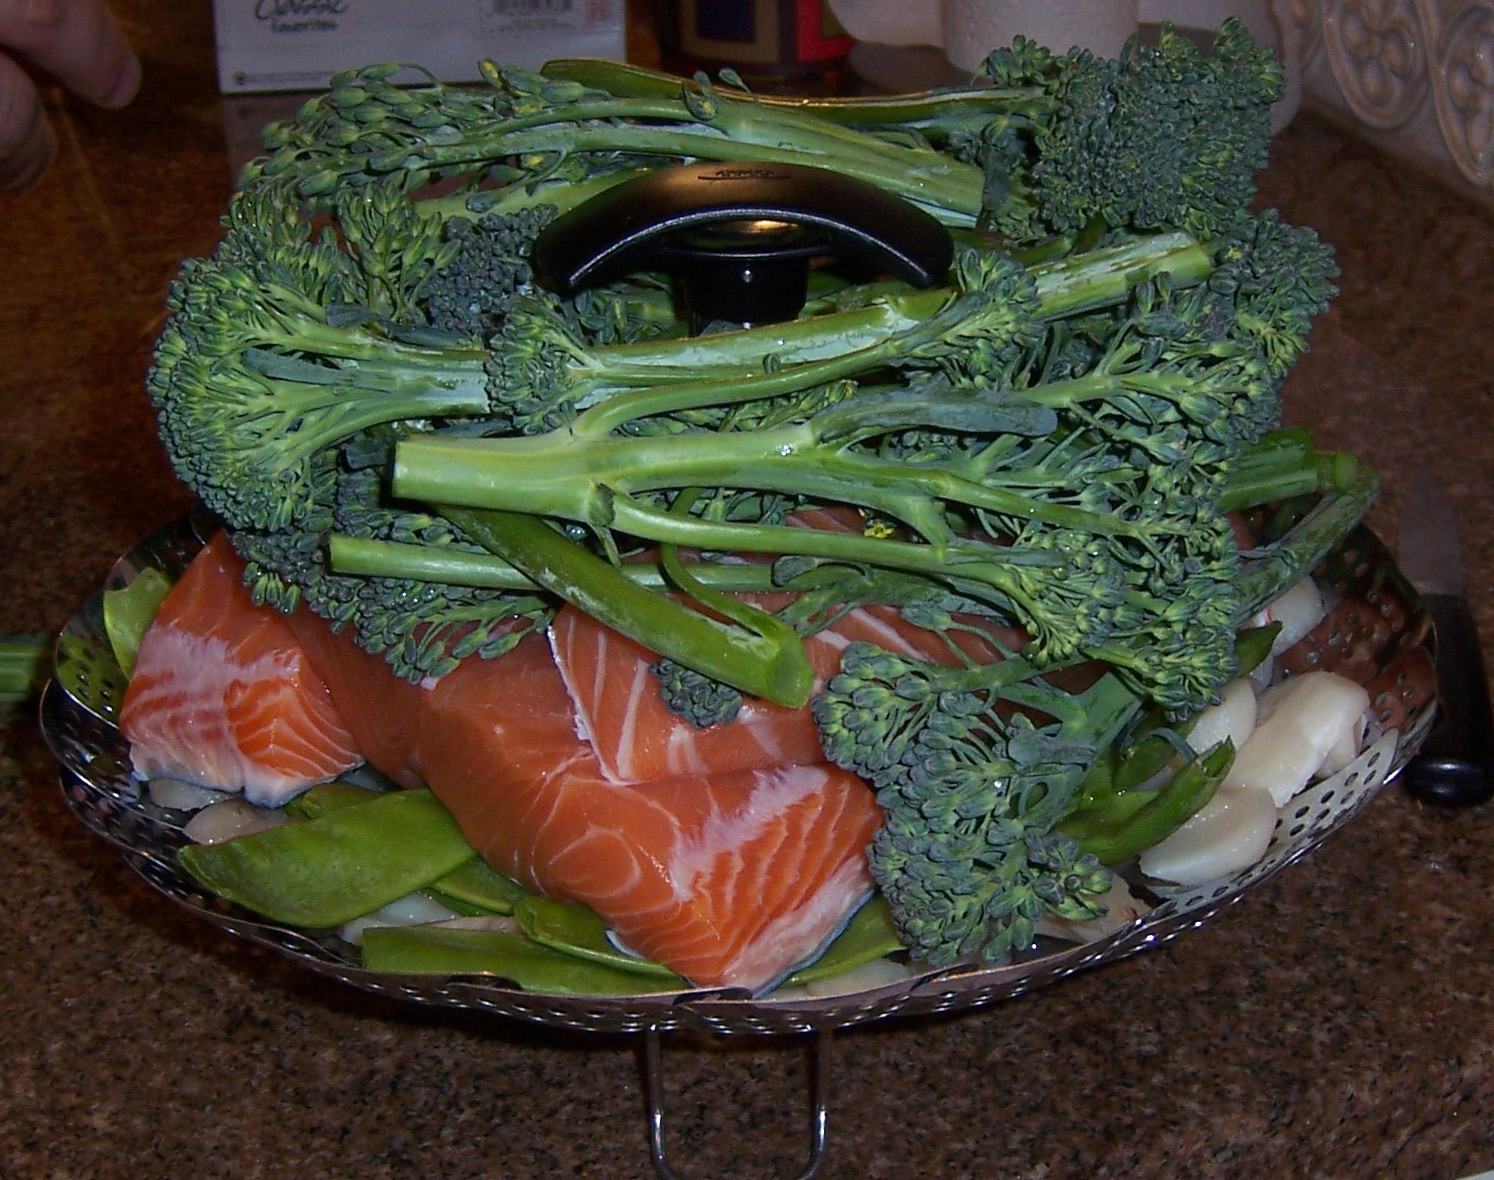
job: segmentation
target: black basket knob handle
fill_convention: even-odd
[[[954,254],[949,230],[917,206],[870,183],[829,170],[799,165],[752,162],[712,162],[659,168],[620,183],[554,219],[537,238],[532,259],[538,275],[563,296],[604,283],[638,269],[660,268],[680,278],[690,310],[698,322],[767,323],[794,318],[804,305],[810,262],[832,256],[925,288],[943,280]]]

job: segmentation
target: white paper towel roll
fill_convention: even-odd
[[[861,42],[897,46],[942,46],[944,42],[942,19],[943,0],[828,0],[830,9],[847,33]]]
[[[1008,46],[1017,34],[1060,52],[1076,46],[1110,58],[1118,54],[1127,39],[1138,31],[1138,0],[943,0],[943,30],[945,51],[951,62],[962,69],[975,70],[992,50]]]

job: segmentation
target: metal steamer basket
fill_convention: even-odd
[[[676,1176],[666,1156],[660,1067],[661,1033],[687,1029],[725,1036],[811,1036],[813,1101],[809,1155],[801,1180],[817,1173],[826,1145],[829,1090],[823,1052],[831,1033],[876,1021],[976,1009],[1061,980],[1070,975],[1162,944],[1207,921],[1256,884],[1306,855],[1352,817],[1416,752],[1434,720],[1429,628],[1418,597],[1375,535],[1362,527],[1321,562],[1314,573],[1332,601],[1364,603],[1375,624],[1333,623],[1315,633],[1324,659],[1352,650],[1355,673],[1397,699],[1379,715],[1396,723],[1373,728],[1363,753],[1343,771],[1312,786],[1284,807],[1266,856],[1252,867],[1199,888],[1167,888],[1120,867],[1145,913],[1080,945],[1042,937],[1036,946],[999,965],[963,965],[915,974],[884,985],[842,994],[753,996],[736,989],[717,989],[641,995],[579,996],[527,993],[492,977],[440,977],[370,972],[359,965],[358,949],[332,932],[310,932],[270,923],[206,893],[176,863],[188,813],[158,807],[130,771],[127,746],[113,720],[125,684],[103,630],[103,590],[125,585],[148,566],[176,577],[204,542],[205,522],[184,519],[145,540],[117,563],[103,588],[74,615],[58,637],[55,674],[42,695],[41,720],[44,737],[58,760],[66,804],[86,827],[105,840],[155,889],[199,916],[235,934],[354,987],[411,1002],[490,1012],[513,1019],[572,1030],[642,1035],[650,1149],[656,1172],[667,1180]]]

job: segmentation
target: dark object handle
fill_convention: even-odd
[[[1494,736],[1489,691],[1477,630],[1464,597],[1430,593],[1423,597],[1432,620],[1435,637],[1439,716],[1421,749],[1404,770],[1406,790],[1417,799],[1444,806],[1467,806],[1486,802],[1494,792],[1491,767],[1494,763]]]
[[[810,260],[831,255],[925,288],[943,280],[954,254],[948,229],[914,205],[867,182],[825,169],[790,164],[713,162],[660,168],[618,184],[554,219],[536,240],[532,260],[539,276],[563,296],[604,283],[641,268],[657,266],[681,278],[692,314],[699,322],[768,323],[794,318],[803,306]]]

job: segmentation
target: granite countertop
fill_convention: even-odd
[[[1199,929],[1151,951],[981,1011],[849,1030],[831,1041],[830,1148],[821,1174],[834,1180],[908,1176],[1041,1178],[1264,1177],[1448,1179],[1494,1167],[1494,807],[1449,814],[1422,807],[1392,785],[1334,839]],[[0,713],[0,857],[8,892],[0,961],[0,1177],[207,1176],[258,1178],[645,1177],[649,1170],[637,1043],[404,1004],[324,980],[184,914],[158,895],[70,816],[30,712]],[[123,4],[146,61],[145,93],[125,112],[62,111],[61,159],[39,189],[0,199],[0,430],[7,441],[0,463],[0,630],[55,629],[99,583],[116,556],[187,505],[156,444],[142,382],[167,283],[181,258],[211,249],[230,181],[206,5],[181,6],[168,23]],[[1443,477],[1462,515],[1477,622],[1494,641],[1494,504],[1486,467],[1494,458],[1494,220],[1308,112],[1281,134],[1262,184],[1265,200],[1338,245],[1343,292],[1287,386],[1288,418],[1379,466],[1386,486],[1371,521],[1393,530],[1403,489],[1423,462]],[[805,1056],[798,1041],[668,1039],[664,1059],[671,1155],[683,1177],[794,1176],[807,1148]]]

